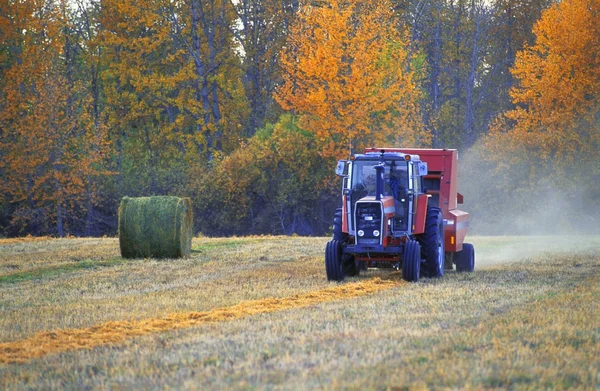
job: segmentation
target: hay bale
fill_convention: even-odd
[[[190,199],[170,196],[155,196],[151,197],[140,197],[136,198],[124,197],[121,202],[118,215],[119,221],[119,239],[122,258],[139,258],[143,257],[166,258],[175,258],[189,256],[191,247],[193,220],[192,208]]]

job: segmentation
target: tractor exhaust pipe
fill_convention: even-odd
[[[375,196],[377,201],[381,200],[381,196],[383,195],[384,191],[384,174],[385,166],[382,162],[374,167],[376,171],[376,194]]]

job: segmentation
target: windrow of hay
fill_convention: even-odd
[[[55,239],[55,238],[48,236],[35,237],[30,235],[23,237],[10,238],[0,239],[0,245],[2,245],[18,243],[35,242],[40,241],[46,241]]]
[[[154,197],[123,198],[119,208],[119,239],[122,258],[142,258],[146,257],[161,258],[178,258],[190,255],[193,224],[192,206],[189,198],[182,198],[170,196],[152,196]]]
[[[82,329],[64,329],[39,333],[27,339],[0,344],[0,363],[24,363],[31,359],[51,354],[81,349],[90,349],[97,346],[121,342],[129,338],[171,330],[196,326],[208,323],[232,320],[259,314],[305,307],[322,303],[366,295],[395,287],[405,283],[396,279],[386,279],[374,278],[368,280],[345,284],[303,294],[299,294],[284,298],[268,298],[260,300],[243,302],[234,306],[219,308],[204,312],[174,313],[162,318],[154,318],[142,320],[120,321],[114,321]]]

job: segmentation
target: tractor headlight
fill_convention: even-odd
[[[373,234],[375,237],[379,237],[380,233],[378,230],[374,230],[373,233]]]
[[[363,230],[359,230],[358,232],[358,236],[360,237],[364,236],[364,232]]]

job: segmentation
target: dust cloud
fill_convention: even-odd
[[[466,241],[475,244],[477,267],[492,265],[565,252],[590,252],[600,253],[600,178],[578,172],[563,178],[538,166],[533,162],[526,162],[518,166],[491,162],[485,159],[485,150],[478,144],[470,149],[459,153],[459,170],[458,191],[464,195],[464,204],[458,207],[470,213],[470,225]],[[546,174],[535,177],[534,172]]]
[[[459,170],[458,191],[464,195],[465,203],[458,207],[470,213],[470,234],[479,235],[600,235],[600,177],[573,172],[567,177],[562,177],[547,170],[545,175],[535,176],[532,172],[544,172],[543,168],[537,167],[534,162],[526,162],[519,166],[511,166],[492,163],[484,159],[486,153],[481,146],[476,145],[465,152],[459,152]]]
[[[557,236],[553,235],[537,236],[473,236],[468,234],[466,241],[474,245],[476,254],[476,269],[484,267],[520,261],[526,261],[532,259],[541,260],[563,254],[578,256],[585,254],[600,254],[600,236]]]

